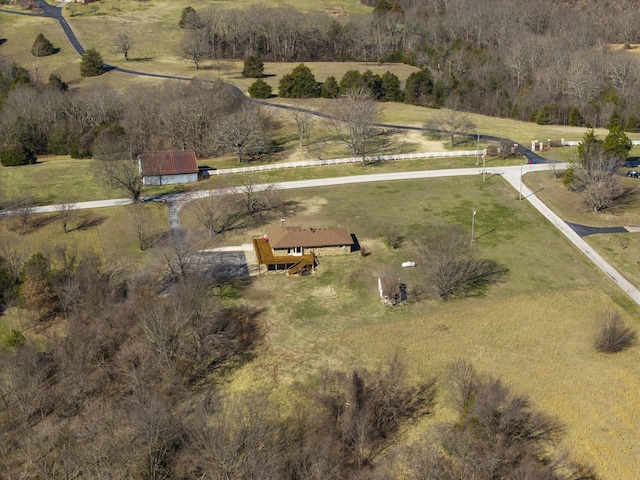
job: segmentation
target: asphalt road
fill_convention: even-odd
[[[488,174],[503,176],[528,201],[557,228],[586,256],[640,306],[640,292],[585,242],[577,232],[542,203],[528,187],[521,182],[522,166],[513,167],[491,167],[485,170]],[[342,185],[358,183],[412,179],[477,175],[483,172],[476,168],[391,173],[276,183],[276,188],[289,189]],[[50,6],[43,0],[37,0],[43,11],[42,16],[53,18],[59,22],[70,43],[79,54],[83,55],[85,51],[66,20],[62,15],[62,9]],[[480,138],[497,141],[505,141],[518,145],[518,151],[534,164],[527,165],[527,171],[536,171],[549,169],[545,164],[548,160],[527,148],[508,139],[485,135]],[[79,209],[108,207],[132,203],[130,199],[116,199],[100,201],[75,203],[75,208]],[[190,78],[146,73],[104,65],[108,68],[129,74],[179,80],[190,80]],[[201,196],[229,193],[227,189],[209,191],[173,196],[175,200],[188,201]],[[418,127],[388,124],[376,124],[380,127],[409,130],[422,130]],[[57,212],[56,205],[33,208],[33,213]],[[236,86],[230,86],[235,95],[245,95]],[[291,109],[292,107],[260,102],[276,108]],[[320,116],[325,115],[308,110],[309,113]],[[5,215],[11,212],[0,212],[0,216]]]

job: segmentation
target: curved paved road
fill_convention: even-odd
[[[542,202],[535,195],[521,180],[521,167],[493,167],[485,170],[492,175],[501,175],[515,188],[523,193],[524,197],[615,283],[640,306],[640,292],[585,242],[578,233],[583,226],[576,226],[563,221]],[[474,175],[480,173],[477,169],[454,169],[452,170],[443,170],[395,173],[286,182],[276,184],[277,188],[288,189],[380,181]],[[66,20],[62,15],[62,9],[50,6],[43,0],[37,0],[43,11],[40,15],[56,19],[60,24],[71,44],[79,54],[83,55],[85,51]],[[216,195],[229,193],[228,189],[193,193],[159,199],[170,203],[177,202],[171,209],[172,216],[171,227],[179,229],[179,208],[181,204],[204,195]],[[548,169],[545,164],[548,160],[516,142],[489,135],[481,135],[481,138],[496,141],[506,141],[518,145],[519,152],[536,165],[530,165],[529,171]],[[97,208],[131,203],[131,199],[117,199],[94,202],[83,202],[75,204],[75,208]],[[191,78],[147,73],[105,65],[107,68],[129,74],[177,80],[191,80]],[[410,130],[423,130],[417,127],[387,124],[376,124],[381,127]],[[35,207],[32,213],[56,212],[56,206]],[[273,104],[266,102],[257,102],[281,109],[297,109],[290,106]],[[237,87],[230,85],[234,94],[244,96],[243,92]],[[314,115],[327,117],[323,113],[300,109]],[[0,216],[10,214],[10,212],[0,212]]]
[[[62,8],[54,7],[47,4],[45,0],[36,0],[43,12],[36,15],[43,16],[57,20],[61,26],[69,41],[74,48],[80,55],[84,55],[85,50],[78,40],[70,26],[62,14]],[[232,94],[239,98],[242,98],[263,105],[286,110],[296,110],[308,113],[312,115],[324,118],[332,118],[329,114],[292,106],[271,103],[246,97],[243,91],[236,86],[231,84],[226,84],[231,90]],[[489,135],[480,134],[479,137],[485,140],[504,142],[517,146],[517,150],[532,163],[544,163],[549,162],[549,160],[532,151],[527,147],[519,143],[512,140]],[[154,78],[191,81],[193,77],[188,77],[151,73],[138,71],[106,64],[104,65],[107,70],[112,70],[127,74]],[[403,130],[422,131],[425,129],[419,127],[393,124],[375,123],[377,127]],[[10,13],[28,15],[34,15],[29,13],[9,11],[0,9],[0,11]],[[465,134],[470,137],[476,138],[478,134]],[[213,83],[209,80],[202,80],[206,83]]]

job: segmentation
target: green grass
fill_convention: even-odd
[[[530,396],[535,406],[560,419],[566,427],[567,435],[564,446],[573,450],[579,459],[596,465],[603,478],[629,478],[638,466],[638,458],[627,453],[640,451],[640,441],[635,433],[640,424],[640,416],[634,408],[636,391],[640,386],[636,372],[640,354],[637,348],[614,357],[598,355],[590,348],[598,312],[610,307],[622,308],[627,319],[636,325],[640,312],[621,292],[526,202],[517,202],[515,191],[498,177],[483,184],[479,178],[450,179],[403,181],[286,192],[288,198],[299,202],[300,212],[286,219],[288,225],[321,226],[347,226],[371,254],[321,257],[318,272],[308,278],[266,274],[253,282],[244,295],[244,300],[267,307],[270,327],[269,349],[236,375],[232,388],[240,390],[265,381],[281,391],[309,382],[324,367],[348,368],[355,365],[374,368],[397,351],[407,363],[410,376],[416,379],[444,372],[447,363],[459,357],[473,361],[480,370],[497,375],[519,392]],[[407,243],[393,252],[381,240],[380,233],[390,224],[409,234],[420,226],[454,223],[470,231],[471,210],[476,207],[476,249],[479,257],[496,259],[510,269],[505,280],[481,296],[448,302],[426,301],[392,309],[381,306],[376,289],[377,276],[386,271],[394,271],[411,286],[420,269],[399,269],[401,262],[413,258]],[[449,412],[439,407],[434,418],[409,434],[446,419]],[[612,431],[601,429],[600,425],[611,425]]]
[[[36,204],[40,205],[53,204],[69,197],[78,201],[86,201],[122,197],[122,193],[111,189],[95,177],[93,166],[96,161],[85,159],[72,159],[68,157],[43,157],[34,165],[15,167],[0,167],[0,174],[2,178],[0,185],[4,186],[6,194],[11,197],[24,193],[28,193],[32,195]]]
[[[538,196],[563,219],[575,223],[597,227],[614,227],[625,226],[636,227],[640,226],[640,205],[637,200],[626,205],[616,207],[597,213],[585,207],[579,194],[570,191],[562,185],[561,179],[554,179],[550,172],[535,172],[524,176],[525,181],[529,187],[536,191]],[[599,234],[585,237],[585,241],[589,244],[629,280],[640,289],[640,240],[637,233],[627,233],[625,234]],[[623,185],[631,190],[636,198],[639,186],[636,179],[623,177],[621,181]]]

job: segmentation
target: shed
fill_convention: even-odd
[[[143,178],[143,185],[163,185],[194,182],[198,182],[198,167],[194,151],[173,151],[169,152],[149,152],[141,154],[138,158],[140,171]]]
[[[324,253],[332,254],[343,253],[349,253],[355,243],[352,236],[347,229],[343,227],[327,228],[307,228],[291,226],[280,226],[266,229],[266,235],[275,255],[303,255],[306,251],[312,251],[317,254]]]

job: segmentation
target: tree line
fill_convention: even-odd
[[[433,92],[426,105],[441,106],[453,101],[463,110],[542,123],[597,127],[608,126],[614,116],[628,132],[640,129],[638,97],[640,61],[625,51],[613,51],[608,45],[615,43],[630,48],[639,38],[640,15],[623,0],[606,3],[592,2],[586,6],[549,0],[519,1],[494,0],[480,4],[471,0],[395,1],[377,1],[373,13],[340,19],[321,12],[304,13],[289,9],[253,5],[246,9],[211,8],[198,10],[189,7],[183,11],[180,22],[185,31],[181,46],[182,56],[198,65],[206,59],[235,59],[256,56],[265,61],[292,62],[327,61],[403,62],[427,69],[433,78]]]
[[[3,57],[0,62],[0,159],[3,165],[11,165],[33,163],[38,154],[70,155],[74,158],[85,158],[93,156],[134,155],[143,151],[193,150],[201,157],[232,153],[237,155],[239,160],[264,154],[272,149],[270,133],[274,123],[259,107],[248,105],[222,82],[204,83],[195,80],[191,83],[167,82],[160,87],[133,87],[122,93],[107,87],[86,88],[71,92],[58,76],[52,75],[47,84],[32,82],[26,69]]]

